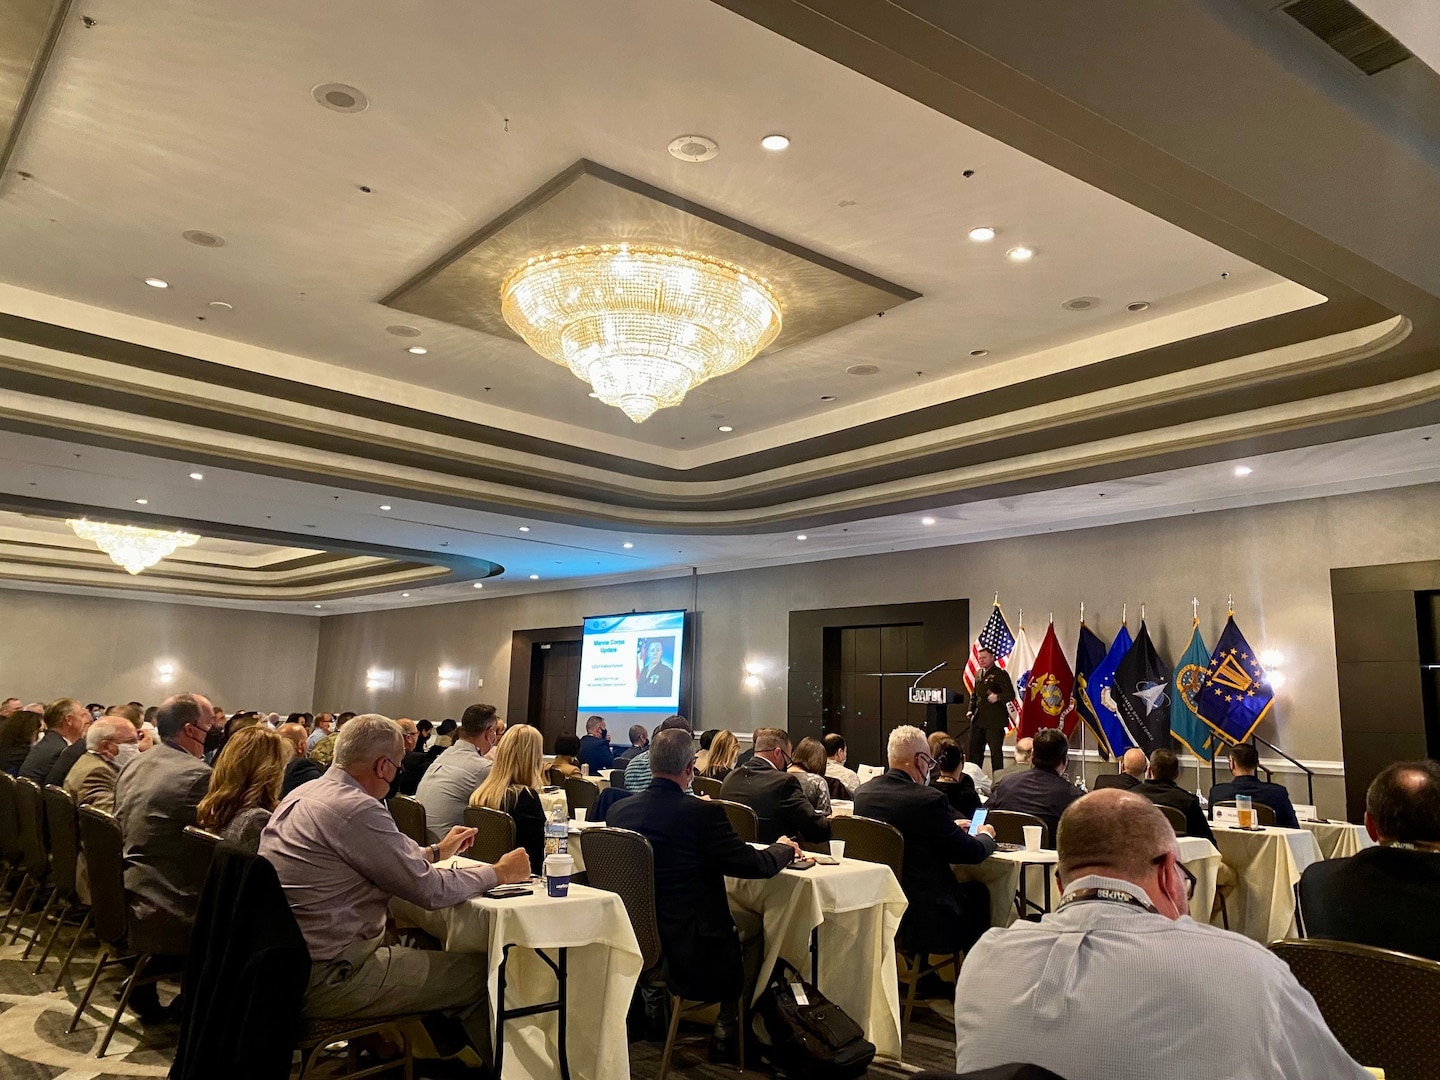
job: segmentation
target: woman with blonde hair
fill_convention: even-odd
[[[734,768],[739,752],[739,745],[735,735],[728,730],[721,730],[715,734],[710,746],[707,763],[699,775],[712,779],[723,781]]]
[[[533,873],[540,873],[543,864],[545,816],[538,789],[543,786],[543,739],[539,730],[531,725],[518,724],[508,726],[496,747],[493,766],[468,801],[471,807],[497,810],[509,814],[515,822],[515,843],[527,851]]]
[[[287,754],[285,742],[279,735],[263,726],[252,726],[239,731],[229,738],[216,758],[206,794],[197,807],[196,824],[252,851],[257,850],[261,832],[280,799]]]

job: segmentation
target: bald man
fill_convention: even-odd
[[[956,988],[957,1071],[962,1073],[1010,1064],[1022,1045],[1025,1059],[1073,1080],[1148,1080],[1152,1077],[1190,1075],[1200,1060],[1207,1080],[1249,1080],[1268,1075],[1295,1080],[1365,1080],[1369,1075],[1340,1046],[1313,1001],[1283,961],[1249,938],[1195,922],[1188,914],[1191,882],[1182,867],[1174,832],[1156,806],[1135,793],[1107,788],[1085,796],[1066,809],[1058,825],[1058,876],[1064,892],[1057,908],[1038,923],[1018,922],[1008,929],[989,931],[968,954]]]

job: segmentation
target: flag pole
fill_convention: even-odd
[[[1084,616],[1084,612],[1085,606],[1084,601],[1081,601],[1080,606],[1080,622],[1083,626],[1085,620]]]
[[[1195,758],[1196,780],[1196,792],[1197,798],[1201,798],[1201,763],[1197,753]],[[1192,632],[1198,628],[1198,597],[1192,597]],[[1178,685],[1175,689],[1178,694],[1179,692]]]
[[[1122,604],[1122,626],[1126,625],[1128,621],[1128,602]]]

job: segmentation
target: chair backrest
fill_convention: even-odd
[[[1188,827],[1185,814],[1175,807],[1157,804],[1157,807],[1167,819],[1177,837],[1188,835]]]
[[[549,786],[563,788],[567,778],[564,772],[554,768],[546,769]]]
[[[589,809],[593,806],[599,795],[599,788],[589,781],[578,777],[570,777],[565,780],[564,788],[568,806],[572,817],[577,808]]]
[[[612,770],[609,775],[610,790],[626,790],[625,783],[625,767],[617,762],[616,766]]]
[[[642,972],[649,972],[661,963],[661,952],[655,896],[653,851],[648,840],[642,834],[629,830],[607,827],[587,830],[583,836],[586,870],[589,886],[618,894],[622,899],[642,952]]]
[[[1265,826],[1276,826],[1277,821],[1274,809],[1266,804],[1255,802],[1251,804],[1255,812],[1258,824]],[[1235,808],[1237,804],[1234,800],[1224,800],[1213,803],[1211,807],[1222,807]]]
[[[1364,1065],[1383,1068],[1388,1080],[1416,1080],[1433,1077],[1440,1054],[1440,1024],[1403,1022],[1402,1017],[1440,1016],[1440,963],[1370,946],[1318,939],[1276,941],[1270,948],[1288,964],[1302,986],[1311,994],[1330,1029],[1351,1057]]]
[[[712,799],[719,799],[721,791],[723,785],[721,781],[712,778],[696,776],[692,781],[692,789],[698,795],[705,795]]]
[[[16,778],[6,773],[0,773],[0,856],[9,861],[20,860],[22,851],[15,799]]]
[[[398,793],[389,800],[389,809],[399,831],[422,846],[428,843],[425,807],[418,800]]]
[[[468,807],[464,813],[464,825],[478,829],[472,848],[465,853],[467,857],[486,863],[494,863],[515,847],[515,822],[509,814],[495,809]]]
[[[63,788],[53,785],[45,786],[42,794],[49,831],[52,882],[62,900],[75,900],[76,875],[79,850],[78,817],[74,802]]]
[[[852,800],[852,794],[842,781],[835,776],[823,776],[829,796],[833,800],[848,801]]]
[[[758,815],[754,809],[744,804],[727,800],[715,800],[717,804],[723,808],[731,825],[743,840],[750,842],[757,842],[759,829]]]
[[[634,795],[630,792],[622,788],[617,788],[612,785],[609,789],[602,791],[599,795],[596,802],[586,815],[590,821],[605,821],[610,808],[617,802]]]
[[[1024,836],[1023,827],[1028,826],[1040,826],[1042,830],[1041,847],[1050,848],[1049,831],[1044,822],[1035,815],[1016,811],[990,810],[985,823],[994,827],[996,840],[1001,843],[1024,844]]]
[[[213,848],[224,840],[221,835],[196,826],[186,826],[183,830],[183,834],[188,838],[201,844],[208,854],[213,854]]]
[[[1113,774],[1107,773],[1097,776],[1092,786],[1091,790],[1100,790],[1115,787],[1122,787],[1127,786],[1124,782],[1124,778],[1119,774]]]
[[[831,838],[845,842],[844,857],[889,865],[898,882],[902,876],[904,853],[904,837],[893,825],[871,818],[854,816],[844,816],[831,818]]]
[[[123,841],[119,823],[115,817],[91,806],[80,807],[78,818],[81,846],[85,856],[90,891],[93,927],[98,938],[113,946],[123,946],[127,934],[128,918],[123,879]]]
[[[15,793],[17,815],[24,866],[27,873],[36,880],[46,880],[49,870],[49,855],[45,840],[43,796],[39,785],[28,779],[20,778],[16,780]]]

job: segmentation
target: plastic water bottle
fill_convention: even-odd
[[[568,854],[568,817],[565,805],[558,802],[550,809],[545,826],[545,855]]]

